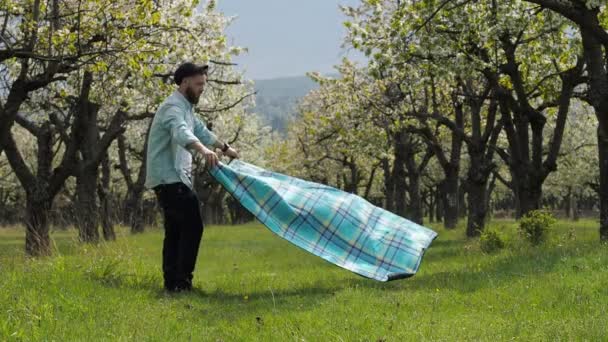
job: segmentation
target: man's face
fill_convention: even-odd
[[[187,83],[185,84],[186,88],[186,98],[193,104],[198,104],[201,95],[204,89],[207,79],[207,75],[196,75],[185,78],[183,82]]]

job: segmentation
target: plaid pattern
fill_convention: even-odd
[[[334,264],[366,277],[381,281],[387,281],[413,276],[417,271],[424,253],[437,234],[433,231],[375,206],[358,196],[327,186],[268,171],[239,160],[235,160],[229,165],[221,164],[211,170],[211,173],[218,182],[262,223],[279,236],[304,249]]]

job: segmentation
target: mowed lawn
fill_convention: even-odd
[[[503,233],[507,241],[506,248],[489,256],[481,252],[478,240],[466,240],[463,227],[453,231],[438,229],[439,237],[430,247],[416,277],[385,283],[365,279],[315,257],[284,241],[259,224],[226,227],[210,226],[205,231],[195,276],[196,292],[167,296],[161,289],[162,279],[160,271],[162,230],[154,230],[132,237],[122,228],[117,241],[96,246],[77,244],[74,230],[52,233],[55,251],[54,257],[31,260],[23,255],[23,230],[18,228],[0,228],[0,340],[91,341],[235,341],[250,340],[273,341],[410,341],[430,340],[519,341],[608,340],[608,246],[599,244],[596,221],[571,222],[561,221],[552,230],[549,241],[540,247],[533,248],[519,238],[512,221],[496,221],[491,224]]]

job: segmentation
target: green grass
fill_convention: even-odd
[[[473,340],[478,341],[529,340],[605,340],[608,335],[608,247],[598,243],[597,223],[591,221],[559,222],[546,243],[534,249],[517,236],[514,224],[509,221],[497,221],[492,224],[506,238],[506,249],[488,255],[481,253],[477,240],[465,240],[462,227],[452,232],[437,228],[439,236],[426,254],[418,274],[412,278],[386,283],[365,279],[330,264],[291,245],[257,224],[233,227],[208,227],[205,232],[195,275],[195,285],[199,290],[189,294],[165,295],[162,291],[160,270],[162,231],[154,230],[140,236],[130,236],[122,229],[117,242],[93,246],[76,244],[74,231],[53,232],[55,257],[31,260],[23,256],[23,231],[15,228],[0,229],[0,340],[109,341],[135,340],[140,341],[230,341],[253,340],[276,341],[332,341]]]

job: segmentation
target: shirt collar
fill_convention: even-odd
[[[185,105],[188,110],[192,110],[193,109],[193,105],[182,93],[177,90],[175,90],[173,94],[173,96]]]

